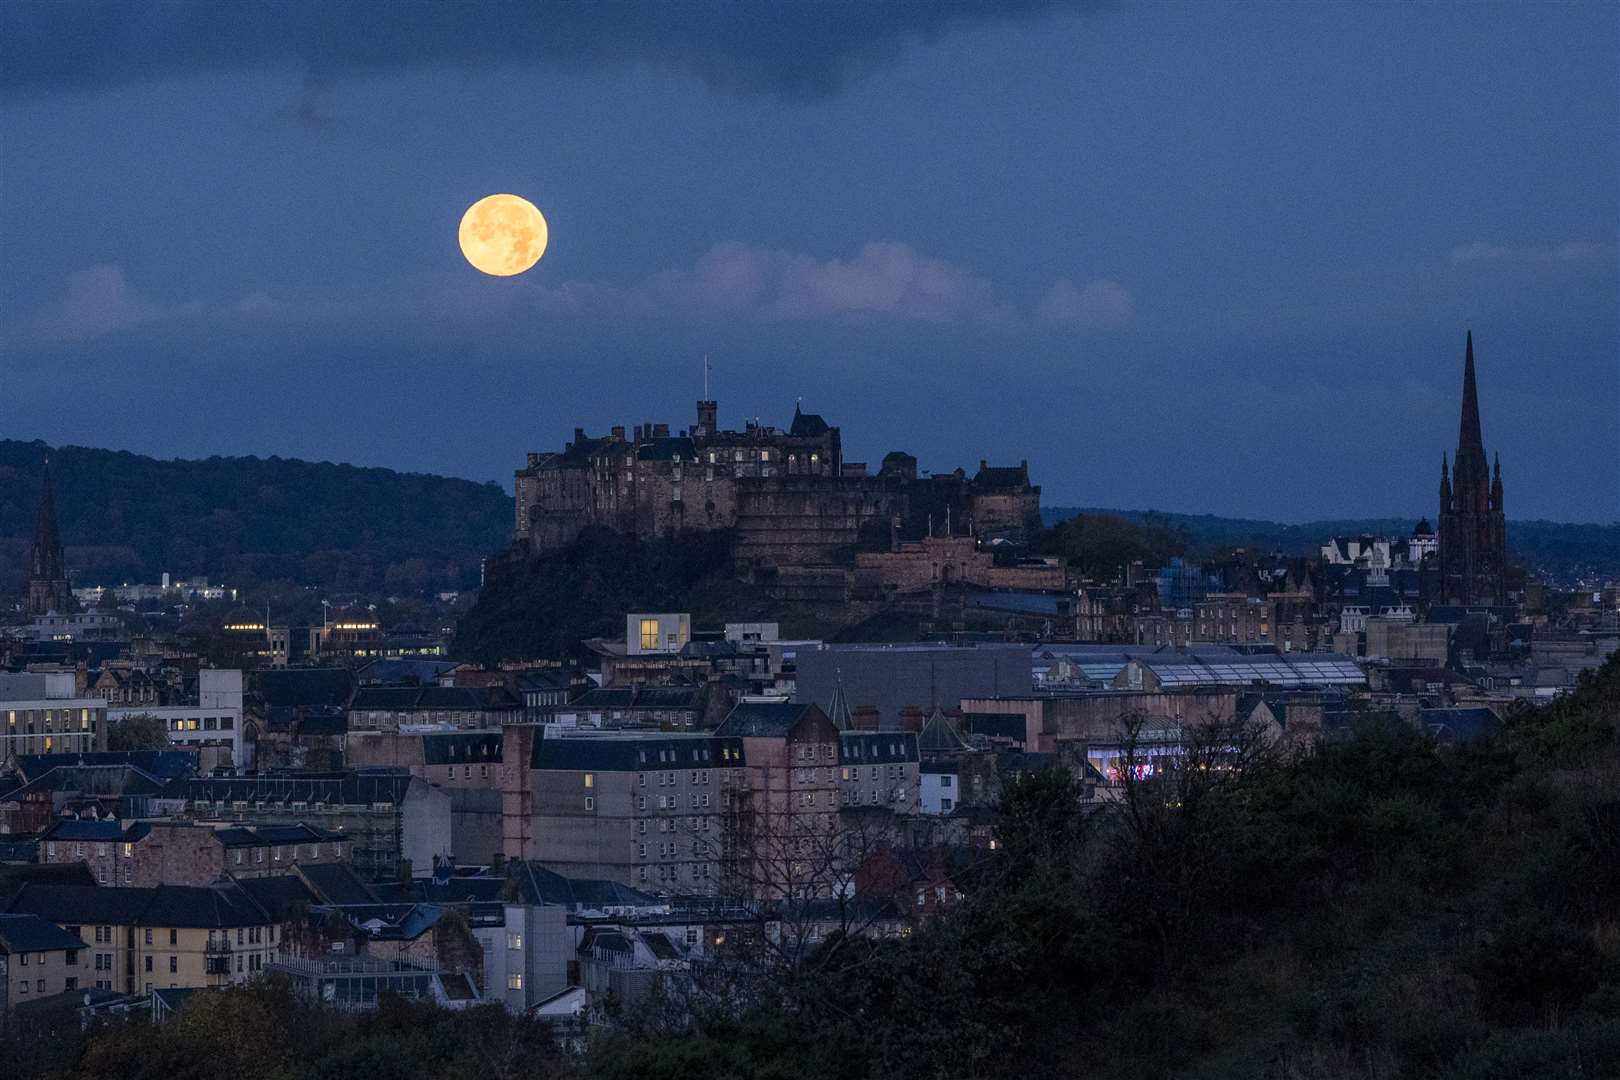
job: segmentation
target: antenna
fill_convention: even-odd
[[[711,367],[708,353],[704,353],[704,401],[711,400],[710,395],[710,373]]]

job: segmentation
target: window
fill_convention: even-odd
[[[523,986],[522,975],[519,973],[511,973],[508,977],[508,988],[512,990],[521,990]]]
[[[954,804],[952,798],[941,798],[941,808],[943,812],[950,812],[952,809]]]
[[[144,957],[144,972],[153,972],[153,957],[149,955]]]
[[[594,773],[584,773],[584,787],[588,789],[594,787]]]
[[[66,950],[66,964],[71,967],[78,965],[78,950],[74,949]]]
[[[591,796],[586,796],[584,800],[586,810],[594,810],[594,798]]]
[[[644,811],[647,807],[647,801],[646,796],[637,796],[637,808]]]
[[[150,947],[154,942],[154,930],[147,927],[144,931],[144,944]],[[102,940],[98,932],[97,941]]]
[[[641,619],[639,626],[640,647],[644,651],[655,651],[658,647],[658,621],[654,619]]]
[[[78,989],[78,977],[70,976],[66,978],[64,988],[68,991],[72,991]]]
[[[169,943],[171,946],[177,944],[177,930],[172,928],[169,931]]]
[[[521,950],[523,947],[523,939],[521,933],[508,933],[508,948],[512,950]]]
[[[169,958],[169,973],[177,973],[178,969],[178,957],[171,955]]]

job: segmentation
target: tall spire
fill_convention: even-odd
[[[1471,333],[1469,329],[1467,336],[1462,408],[1458,448],[1460,457],[1466,450],[1477,449],[1483,459],[1483,447],[1476,386],[1475,367]]]
[[[64,560],[57,525],[54,503],[54,487],[50,467],[50,460],[48,456],[44,460],[42,488],[36,521],[36,527],[31,562],[31,576],[36,579],[51,580],[65,577],[63,566]]]
[[[28,612],[32,615],[44,615],[52,612],[65,613],[74,610],[70,583],[67,576],[64,554],[57,526],[54,498],[54,487],[48,455],[44,462],[42,487],[36,522],[35,538],[31,549],[28,589]]]

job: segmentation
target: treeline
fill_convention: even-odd
[[[203,460],[160,460],[125,452],[4,440],[0,442],[0,593],[14,593],[26,576],[46,453],[51,457],[60,532],[75,585],[156,582],[165,570],[179,577],[206,576],[212,581],[250,590],[273,583],[312,585],[343,592],[404,595],[477,587],[481,560],[506,544],[511,528],[512,500],[497,484],[272,457],[214,457]]]
[[[1315,556],[1328,538],[1340,535],[1408,536],[1416,524],[1418,518],[1326,519],[1294,525],[1264,520],[1164,513],[1157,511],[1132,511],[1046,506],[1041,515],[1049,527],[1079,516],[1112,518],[1152,531],[1166,531],[1183,539],[1185,552],[1199,557],[1240,547],[1259,553],[1279,552],[1289,556]],[[1516,519],[1508,517],[1508,541],[1511,557],[1526,567],[1561,581],[1587,576],[1620,576],[1620,524],[1582,524]]]
[[[1238,755],[1224,732],[1182,764],[1130,785],[1120,805],[1089,817],[1078,812],[1068,774],[1047,771],[1010,787],[1001,811],[1000,849],[959,907],[900,941],[832,942],[749,1013],[700,1015],[689,1032],[616,1034],[599,1042],[591,1062],[594,1075],[617,1080],[690,1076],[907,1077],[1450,1078],[1475,1080],[1620,1076],[1620,759],[1614,742],[1620,709],[1620,657],[1555,705],[1518,711],[1495,734],[1474,743],[1440,744],[1406,726],[1372,722],[1306,756]]]
[[[351,1012],[319,1007],[296,996],[285,983],[261,980],[238,990],[193,995],[172,1020],[155,1026],[146,1015],[100,1023],[83,1030],[72,1007],[0,1025],[0,1057],[6,1076],[26,1080],[310,1080],[510,1080],[576,1075],[577,1063],[563,1058],[548,1027],[510,1014],[498,1003],[454,1012],[385,995],[375,1012]]]
[[[645,540],[607,528],[595,527],[583,531],[573,544],[535,559],[511,558],[494,565],[475,605],[459,622],[454,647],[457,657],[486,663],[540,657],[561,659],[578,655],[581,640],[593,637],[623,638],[625,613],[637,611],[688,611],[705,607],[697,591],[702,583],[730,570],[734,535],[731,531],[692,532],[670,539]]]

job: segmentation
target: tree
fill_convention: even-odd
[[[166,722],[160,718],[148,713],[129,715],[109,727],[107,744],[109,750],[119,752],[164,750],[170,747]]]

